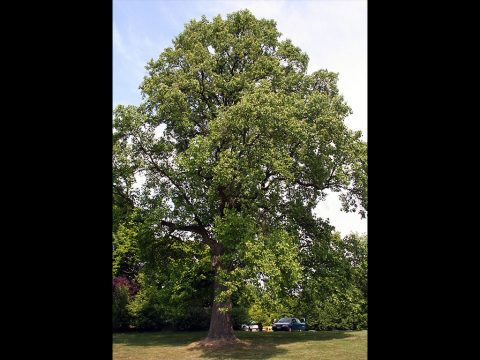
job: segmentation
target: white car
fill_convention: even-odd
[[[252,321],[248,324],[242,324],[241,326],[242,330],[247,331],[259,331],[259,327],[258,324]]]

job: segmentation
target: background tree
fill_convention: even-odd
[[[112,239],[113,249],[112,253],[113,259],[113,264],[112,273],[113,277],[125,277],[131,281],[135,281],[141,265],[136,237],[138,231],[137,212],[138,210],[135,205],[135,201],[138,194],[133,188],[135,181],[135,161],[132,161],[130,155],[130,146],[123,147],[122,135],[118,133],[114,133],[113,137],[112,160],[112,183],[113,187],[112,200]]]
[[[235,339],[232,327],[232,300],[236,297],[267,299],[269,304],[280,303],[285,296],[298,293],[298,282],[301,278],[301,248],[306,227],[315,225],[312,211],[328,189],[342,194],[343,210],[357,211],[364,217],[367,207],[367,177],[366,144],[360,140],[361,132],[351,132],[342,121],[351,112],[337,88],[337,74],[322,70],[307,74],[308,56],[288,40],[280,41],[274,20],[256,19],[247,9],[228,15],[224,21],[219,15],[210,22],[204,17],[199,21],[192,20],[158,59],[147,64],[149,73],[141,86],[144,100],[140,106],[118,106],[114,111],[114,146],[118,151],[117,167],[125,170],[122,185],[124,190],[131,189],[133,173],[142,173],[146,180],[138,196],[125,196],[138,206],[142,226],[152,234],[141,246],[153,253],[169,244],[187,244],[202,254],[208,250],[214,282],[212,313],[207,341]]]
[[[325,329],[363,329],[367,327],[367,254],[367,237],[354,234],[350,234],[342,239],[339,233],[333,231],[329,225],[319,223],[308,235],[308,240],[302,248],[302,279],[299,284],[301,291],[292,310],[298,314],[302,314],[309,319],[309,326],[318,330]]]

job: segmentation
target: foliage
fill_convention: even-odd
[[[121,278],[114,279],[112,286],[112,330],[127,330],[130,323],[130,318],[127,307],[129,302],[130,296],[130,285],[127,279]]]
[[[167,251],[164,256],[158,255],[157,261],[164,260],[160,263],[149,264],[139,276],[141,287],[140,291],[130,305],[129,309],[133,319],[132,324],[136,329],[149,330],[171,328],[178,330],[199,330],[208,327],[210,312],[209,306],[212,299],[209,263],[189,256],[189,248],[183,244],[182,248],[172,247],[177,255],[182,254],[182,261],[174,261],[169,257],[173,254]]]
[[[137,234],[134,226],[129,223],[121,223],[117,226],[117,230],[113,234],[113,250],[112,255],[113,259],[112,264],[113,276],[120,276],[128,278],[131,281],[135,281],[141,267],[141,261],[139,255],[139,250],[137,242]]]
[[[162,300],[160,292],[153,287],[146,286],[142,286],[139,292],[133,301],[129,305],[129,311],[131,315],[133,327],[140,330],[161,330],[165,325],[166,319],[166,315],[162,305]]]
[[[367,256],[367,250],[366,237],[353,234],[341,239],[338,233],[324,233],[325,238],[313,239],[313,244],[303,255],[304,271],[301,286],[302,290],[296,310],[306,315],[310,327],[317,329],[363,329],[367,327]]]
[[[118,277],[119,276],[128,278],[130,281],[134,281],[140,270],[141,266],[141,262],[139,256],[139,250],[137,242],[138,224],[137,220],[138,216],[138,210],[134,205],[135,192],[132,188],[134,181],[134,170],[129,164],[129,160],[125,159],[125,154],[121,148],[116,135],[114,135],[113,152],[113,167],[112,171],[113,179],[112,214],[112,243],[113,247],[112,256],[112,277]]]
[[[249,314],[249,309],[241,306],[235,306],[234,304],[232,311],[232,316],[233,328],[236,330],[241,330],[241,325],[246,323],[253,319]]]
[[[221,18],[192,20],[159,57],[148,64],[148,74],[141,85],[144,101],[138,106],[118,106],[113,113],[114,266],[114,273],[128,273],[131,277],[145,276],[142,288],[130,308],[140,326],[160,327],[159,318],[185,328],[191,309],[203,309],[212,301],[227,305],[233,303],[243,308],[260,309],[258,317],[266,317],[275,312],[292,311],[301,299],[320,302],[316,309],[329,305],[343,314],[349,309],[340,307],[358,296],[355,286],[349,294],[338,290],[353,280],[365,292],[362,268],[352,272],[347,261],[339,255],[344,243],[330,237],[331,227],[313,216],[313,210],[328,190],[340,192],[344,211],[356,211],[364,217],[367,210],[367,144],[360,140],[361,132],[353,132],[345,126],[344,119],[352,112],[337,89],[338,74],[322,69],[307,75],[308,56],[289,40],[281,40],[274,20],[256,19],[247,9]],[[135,191],[133,184],[138,173],[146,177],[143,186]],[[218,290],[214,299],[205,291],[212,291],[214,281]],[[144,268],[133,268],[140,260]],[[343,295],[336,298],[335,288]],[[228,305],[218,311],[227,312]]]

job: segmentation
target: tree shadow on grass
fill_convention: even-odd
[[[235,345],[219,349],[203,349],[202,358],[223,359],[223,358],[234,359],[269,359],[289,352],[289,350],[284,348],[278,347],[279,345],[303,342],[316,341],[321,341],[347,338],[352,336],[348,332],[340,331],[324,331],[320,332],[301,332],[289,333],[285,332],[277,333],[254,333],[242,332],[236,333],[237,337],[249,345],[243,344]]]
[[[232,359],[267,359],[287,353],[290,350],[279,347],[279,345],[312,341],[321,341],[347,338],[353,336],[347,331],[294,332],[293,333],[283,332],[265,333],[236,331],[236,335],[243,343],[216,349],[196,347],[191,345],[206,337],[207,333],[203,331],[195,332],[177,332],[165,331],[163,332],[141,332],[117,333],[113,335],[113,344],[120,344],[127,346],[147,347],[151,346],[162,347],[170,347],[174,346],[187,347],[191,351],[202,351],[201,358],[219,359],[225,358]]]
[[[113,334],[113,344],[120,344],[128,346],[186,346],[192,343],[200,340],[206,337],[207,332],[203,331],[193,332],[184,332],[162,331],[158,331],[154,332],[138,332],[116,333]]]

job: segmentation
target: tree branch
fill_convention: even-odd
[[[205,227],[199,224],[195,224],[185,225],[179,224],[164,220],[161,220],[161,225],[168,227],[172,232],[176,230],[182,231],[186,231],[196,233],[202,236],[202,240],[211,247],[217,246],[216,242],[211,237],[209,233],[205,228]]]
[[[296,180],[294,182],[299,185],[307,187],[311,187],[318,190],[323,190],[327,188],[328,186],[324,185],[326,186],[321,187],[316,184],[312,182],[305,182],[298,179],[294,179]]]
[[[321,191],[326,189],[334,185],[330,182],[333,180],[336,169],[338,167],[338,163],[334,163],[334,165],[327,180],[324,182],[323,186],[319,186],[319,185],[312,182],[306,182],[299,179],[295,179],[295,183],[302,186],[311,187],[317,190]]]
[[[134,204],[133,200],[126,194],[123,191],[119,186],[115,185],[113,185],[113,186],[117,193],[119,195],[133,208],[135,207]]]
[[[161,220],[161,225],[169,227],[172,230],[176,230],[194,232],[200,234],[205,230],[203,227],[197,224],[185,225],[179,224],[164,220]]]
[[[155,169],[162,175],[168,179],[177,189],[181,195],[183,199],[184,199],[191,209],[190,210],[194,216],[195,220],[199,225],[204,226],[194,210],[194,206],[191,202],[190,200],[182,189],[164,170],[160,168],[151,155],[141,144],[139,144],[140,148],[145,155],[149,158],[150,162]]]

